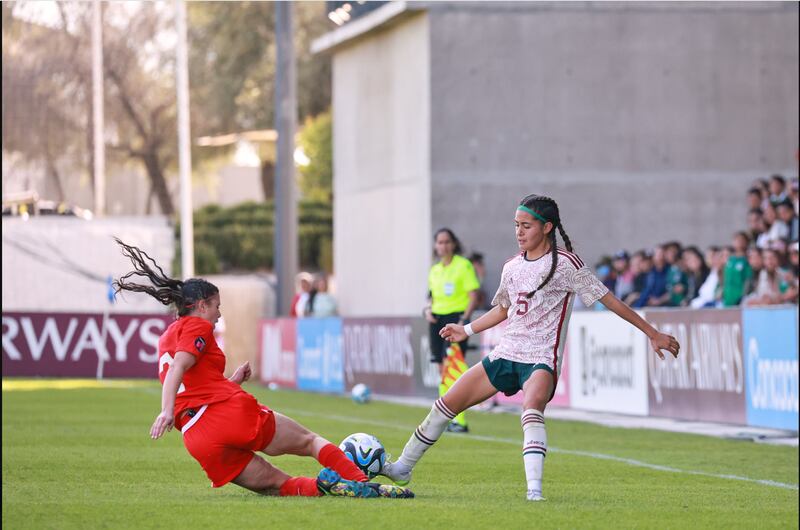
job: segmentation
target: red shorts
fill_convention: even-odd
[[[253,457],[253,452],[263,450],[273,439],[276,427],[274,413],[249,394],[242,392],[224,401],[211,404],[194,418],[183,422],[183,442],[188,451],[200,464],[211,481],[213,487],[220,487],[228,483],[241,473]]]

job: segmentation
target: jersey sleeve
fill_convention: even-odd
[[[602,283],[586,265],[576,269],[569,265],[570,271],[568,275],[568,290],[577,294],[580,298],[585,307],[589,308],[609,292],[608,288]]]
[[[491,303],[492,306],[496,306],[499,305],[506,309],[511,306],[511,301],[508,295],[507,282],[508,274],[506,268],[504,267],[501,277],[500,284],[496,293]]]
[[[185,351],[199,358],[205,353],[207,347],[214,341],[213,334],[213,325],[209,322],[200,318],[196,318],[186,323],[181,332],[176,348],[176,353],[179,351]]]

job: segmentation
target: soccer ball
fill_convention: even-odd
[[[371,392],[370,388],[366,385],[361,383],[356,385],[352,388],[351,393],[352,399],[357,403],[364,404],[370,401],[371,397]]]
[[[363,433],[354,433],[343,440],[339,446],[346,456],[355,463],[357,467],[371,479],[381,472],[385,463],[386,455],[384,447],[380,441],[375,437],[371,435]]]

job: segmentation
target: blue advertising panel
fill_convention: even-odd
[[[342,320],[338,318],[306,318],[297,320],[297,388],[301,390],[322,392],[341,393],[345,391],[342,340]]]
[[[783,429],[798,430],[798,347],[797,308],[758,308],[743,310],[743,339],[746,356],[745,366],[746,380],[746,406],[748,425]]]

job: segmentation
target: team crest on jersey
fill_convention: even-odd
[[[194,343],[194,344],[196,348],[199,352],[203,352],[204,349],[206,345],[206,341],[201,337],[197,337]]]

